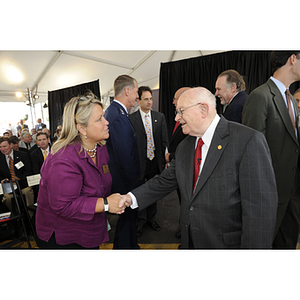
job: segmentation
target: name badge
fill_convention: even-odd
[[[102,166],[104,174],[109,173],[109,169],[108,165],[104,165]]]
[[[23,167],[24,165],[25,164],[21,161],[16,164],[15,165],[16,168],[19,169]]]

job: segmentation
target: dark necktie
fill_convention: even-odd
[[[295,128],[295,116],[293,112],[291,99],[289,89],[286,89],[285,93],[286,95],[287,102],[289,114],[291,118],[291,120],[293,124],[294,130]]]
[[[196,185],[200,169],[200,166],[202,158],[202,147],[204,143],[201,137],[198,141],[197,146],[195,150],[194,159],[194,181],[193,192],[194,192]]]
[[[16,176],[14,166],[13,160],[11,156],[9,156],[9,167],[11,176],[12,182],[16,182],[16,180],[20,179]]]

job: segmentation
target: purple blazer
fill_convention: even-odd
[[[79,155],[80,147],[80,142],[73,145],[69,145],[64,149],[59,150],[55,155],[48,155],[41,169],[41,178],[38,197],[37,201],[36,226],[37,235],[41,240],[48,241],[55,231],[56,243],[63,245],[75,243],[87,248],[96,247],[109,240],[107,229],[107,219],[105,213],[95,213],[95,207],[98,198],[110,195],[112,180],[110,172],[104,173],[103,166],[108,165],[109,157],[105,144],[103,147],[97,146],[97,167],[88,154],[85,154],[84,149]]]

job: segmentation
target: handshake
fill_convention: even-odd
[[[108,197],[107,198],[109,206],[109,212],[112,213],[116,214],[120,214],[124,213],[125,209],[131,205],[132,204],[132,200],[129,194],[122,195],[118,193],[114,193],[116,194],[113,194]]]

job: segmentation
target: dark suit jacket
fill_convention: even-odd
[[[251,127],[263,133],[267,140],[270,150],[275,173],[278,192],[278,215],[276,225],[276,232],[282,220],[294,186],[296,173],[299,157],[299,143],[297,138],[284,100],[279,90],[273,81],[270,78],[266,83],[260,86],[250,93],[244,107],[242,120],[243,124]],[[296,100],[291,96],[296,116],[297,121],[299,117]],[[297,194],[298,201],[300,201],[299,193]],[[298,191],[300,183],[298,179]]]
[[[40,174],[40,170],[44,162],[44,158],[40,148],[38,146],[34,151],[30,153],[30,157],[32,165],[32,170],[33,174]]]
[[[168,141],[167,132],[166,122],[165,118],[163,114],[155,111],[151,111],[151,115],[153,135],[155,148],[155,154],[157,159],[159,171],[162,172],[165,164],[165,150],[168,145]],[[145,129],[141,115],[140,109],[129,116],[134,128],[137,135],[138,141],[139,158],[140,162],[141,180],[145,173],[147,161],[147,137]]]
[[[140,171],[137,137],[128,115],[122,106],[114,100],[105,112],[105,118],[109,123],[109,137],[106,144],[110,159],[109,162],[109,167],[112,177],[112,193],[126,193],[131,189],[139,185]]]
[[[263,134],[235,122],[229,122],[222,116],[213,136],[209,150],[194,193],[192,193],[193,186],[194,154],[196,137],[188,136],[177,148],[175,157],[172,161],[170,167],[138,188],[132,191],[138,200],[139,209],[142,209],[163,197],[179,186],[181,194],[181,206],[180,216],[182,248],[189,248],[189,236],[191,236],[195,248],[201,249],[208,248],[222,249],[231,248],[271,248],[274,232],[277,204],[277,196],[275,180],[269,149]]]
[[[29,157],[26,153],[19,151],[13,151],[13,155],[14,165],[21,161],[23,162],[24,166],[19,169],[18,170],[15,166],[15,173],[17,177],[21,180],[21,179],[25,179],[27,176],[32,175],[31,162]],[[6,178],[11,179],[11,176],[8,165],[7,166],[6,158],[4,154],[0,153],[0,181]],[[21,188],[23,188],[22,185]]]
[[[227,120],[236,122],[241,123],[242,123],[242,112],[244,104],[248,96],[244,91],[241,91],[235,96],[226,108],[224,113],[223,114],[223,115]]]
[[[181,124],[179,124],[174,133],[172,136],[171,136],[169,145],[168,150],[170,154],[169,159],[170,161],[174,158],[176,149],[178,145],[187,135],[182,132]]]

